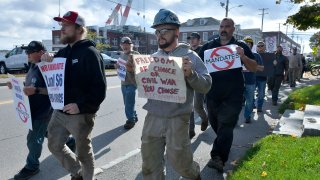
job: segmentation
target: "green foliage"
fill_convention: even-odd
[[[106,49],[112,47],[108,44],[106,44],[99,41],[100,38],[101,40],[102,36],[98,36],[96,32],[90,31],[88,31],[87,34],[87,39],[89,39],[95,42],[96,44],[96,48],[101,52]]]
[[[299,110],[304,110],[306,104],[316,105],[320,105],[320,84],[315,84],[317,85],[310,86],[295,90],[295,91],[291,93],[281,106],[279,108],[279,113],[282,114],[283,114],[286,109]]]
[[[316,179],[320,178],[319,170],[320,168],[320,138],[316,137],[295,138],[294,136],[290,136],[270,135],[261,140],[257,143],[249,150],[236,169],[228,179],[232,180],[245,179]]]
[[[301,6],[299,12],[295,14],[288,17],[285,24],[291,24],[295,26],[298,30],[306,30],[312,28],[320,28],[320,3],[318,3],[311,5],[307,5]]]

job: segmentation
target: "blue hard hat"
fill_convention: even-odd
[[[167,9],[160,9],[158,13],[156,15],[154,19],[153,26],[152,24],[151,28],[154,28],[159,25],[166,24],[171,24],[175,25],[179,27],[181,23],[180,22],[176,14],[173,12]]]

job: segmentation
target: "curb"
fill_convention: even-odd
[[[109,77],[117,76],[117,74],[115,73],[113,74],[107,74],[104,76]],[[0,86],[6,86],[6,82],[0,82]]]

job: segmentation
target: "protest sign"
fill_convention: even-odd
[[[138,89],[138,93],[139,97],[169,102],[180,103],[184,103],[186,100],[186,84],[182,67],[182,58],[180,57],[161,56],[143,55],[133,55],[133,59],[135,66],[136,80]]]
[[[41,72],[46,84],[50,101],[53,108],[54,109],[62,110],[64,106],[64,86],[65,68],[66,58],[54,58],[52,62],[42,62],[38,63],[38,66]]]
[[[117,71],[118,77],[121,81],[125,81],[126,73],[126,63],[128,63],[124,60],[120,58],[118,58],[118,62],[117,60],[118,66]]]
[[[276,51],[277,46],[276,48],[277,42],[277,37],[275,36],[271,36],[273,37],[265,37],[266,51],[268,52],[272,52]]]
[[[223,46],[207,50],[204,53],[204,62],[209,72],[209,73],[214,72],[232,69],[242,67],[240,57],[237,53],[236,49],[237,45],[229,45],[227,46]]]
[[[23,89],[23,84],[19,79],[14,76],[10,74],[8,74],[12,86],[12,90],[14,103],[13,103],[16,114],[16,116],[17,120],[23,123],[28,129],[32,130],[32,121],[30,107],[29,101],[28,97],[24,94]]]

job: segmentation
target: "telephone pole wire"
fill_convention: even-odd
[[[261,8],[263,9],[258,9],[262,11],[262,13],[258,15],[262,15],[262,19],[261,30],[263,33],[263,29],[264,15],[269,13],[265,13],[265,10],[268,10],[268,8]]]

